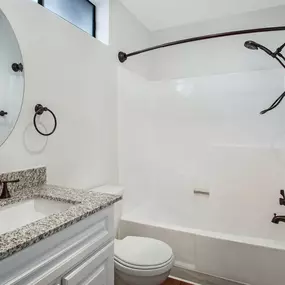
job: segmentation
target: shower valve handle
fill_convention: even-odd
[[[283,206],[285,206],[285,194],[284,190],[280,190],[280,195],[284,198],[280,198],[279,200],[279,204]]]

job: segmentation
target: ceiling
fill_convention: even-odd
[[[136,16],[139,21],[147,28],[151,31],[154,31],[187,24],[190,23],[203,21],[226,16],[230,15],[243,13],[276,6],[281,5],[285,5],[285,0],[120,0],[129,11]]]

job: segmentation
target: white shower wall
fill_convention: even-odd
[[[148,217],[153,222],[205,229],[213,231],[229,232],[242,235],[258,236],[260,220],[270,221],[274,213],[283,210],[278,204],[279,192],[285,186],[285,126],[281,123],[285,120],[284,105],[262,117],[259,112],[270,105],[284,90],[284,71],[280,69],[263,71],[253,71],[240,73],[150,82],[122,68],[119,71],[119,102],[120,182],[126,186],[125,207],[125,215],[133,215],[142,208],[147,209]],[[195,188],[201,188],[210,192],[210,197],[195,196],[193,192]],[[252,227],[243,222],[249,218],[252,222]]]

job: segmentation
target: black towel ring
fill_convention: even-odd
[[[46,107],[44,107],[40,104],[37,104],[35,107],[35,113],[33,121],[34,125],[35,128],[38,133],[44,136],[48,136],[52,135],[55,131],[57,127],[57,119],[55,115],[51,110]],[[54,122],[54,126],[53,130],[49,133],[42,133],[38,128],[36,122],[36,118],[38,115],[42,115],[45,111],[48,111],[53,116]]]

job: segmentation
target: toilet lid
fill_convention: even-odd
[[[156,267],[163,266],[173,258],[173,253],[171,247],[165,243],[161,241],[154,239],[142,237],[130,237],[125,238],[124,240],[120,240],[116,241],[115,246],[115,259],[125,264],[135,267]]]

